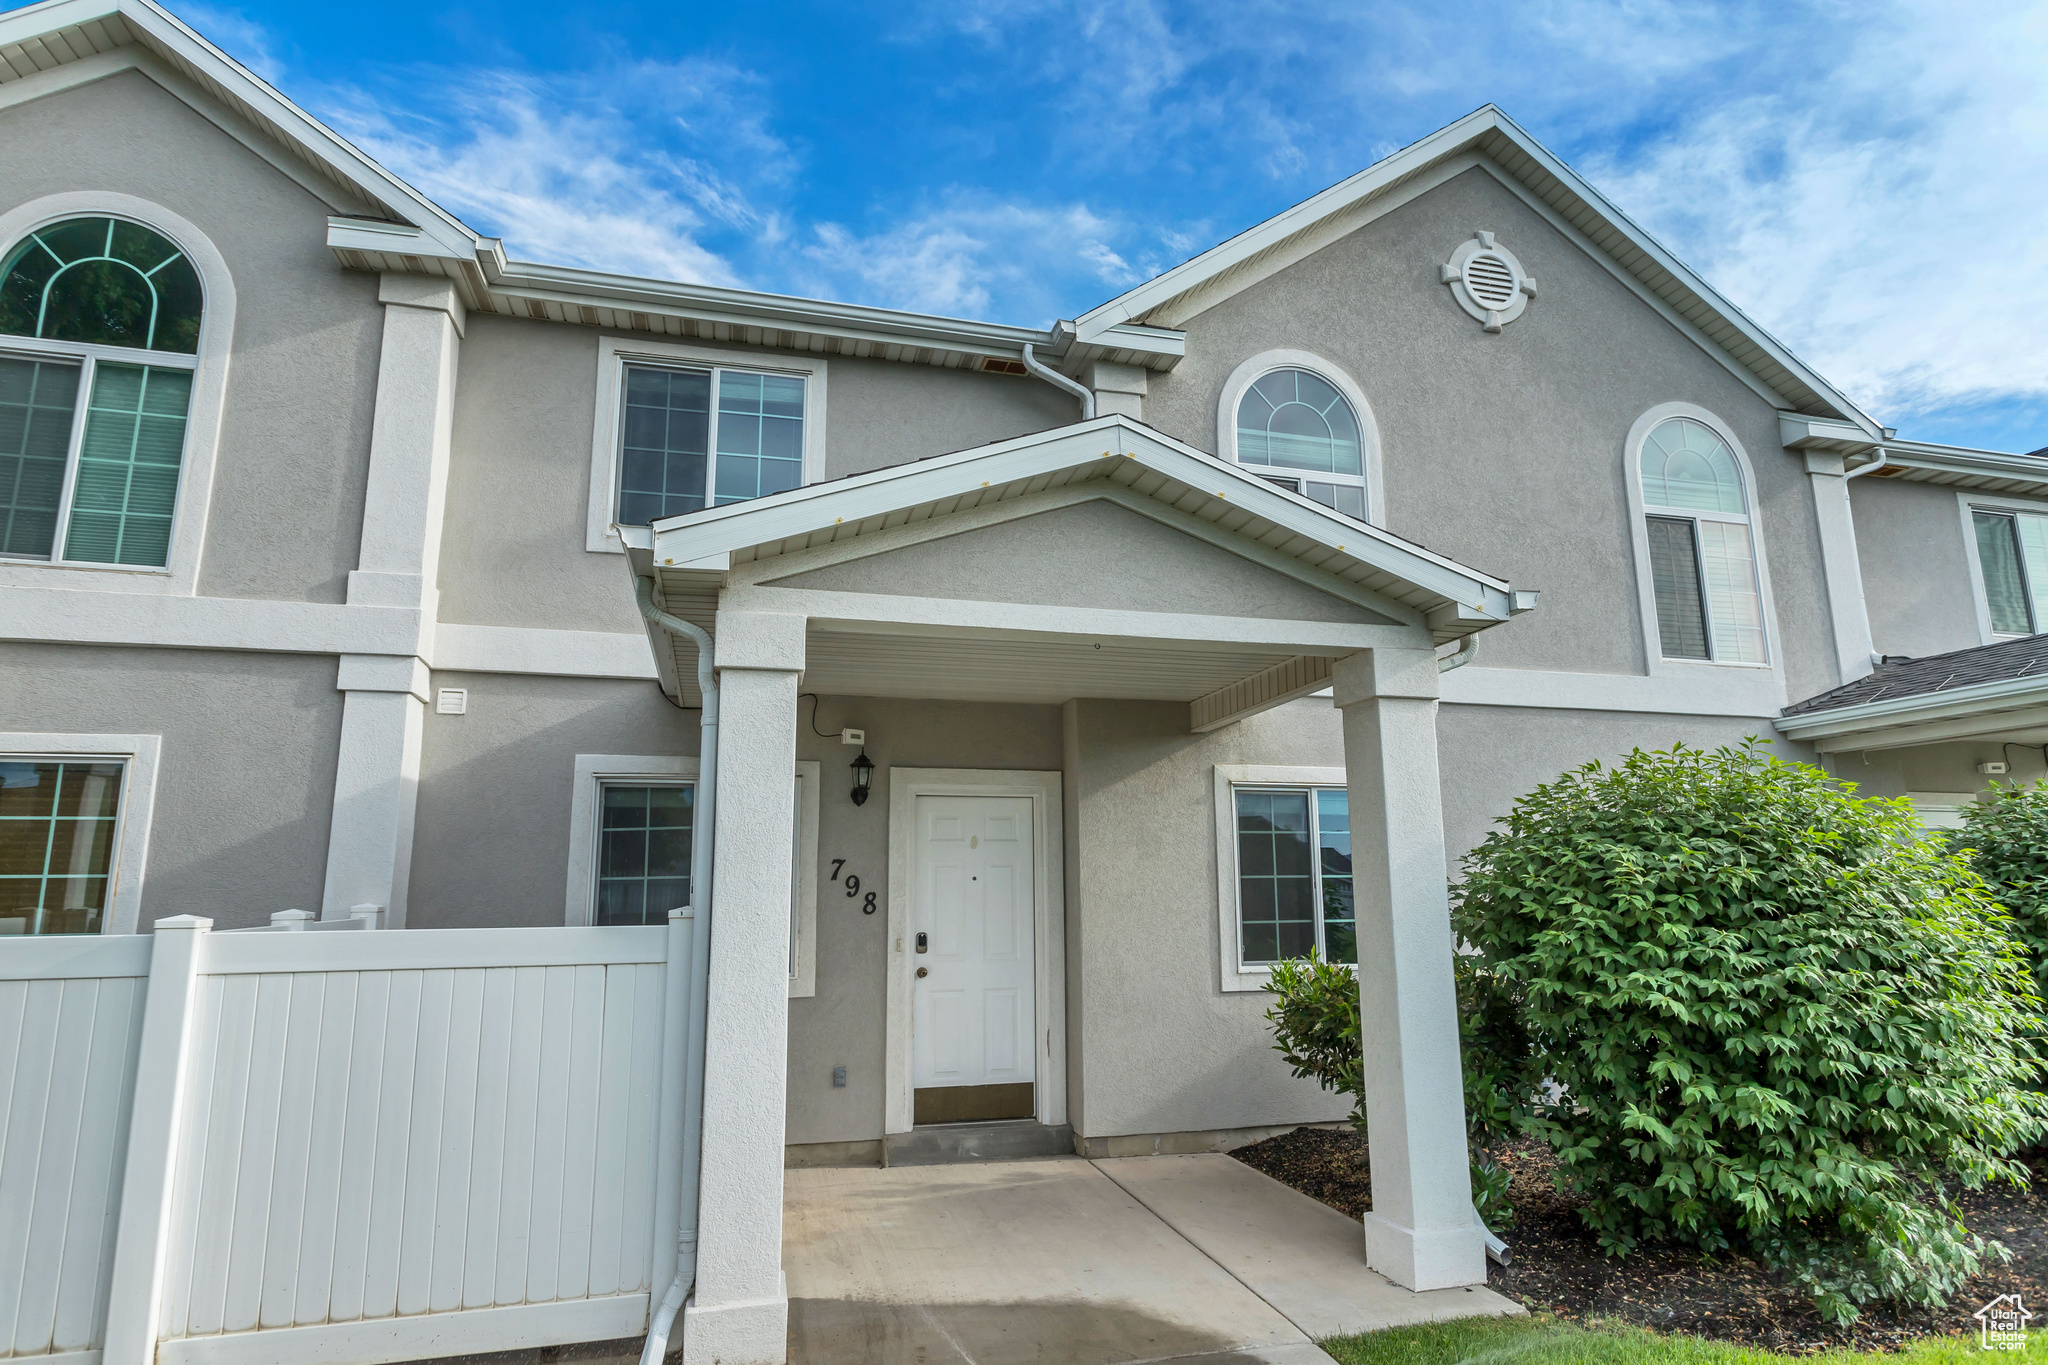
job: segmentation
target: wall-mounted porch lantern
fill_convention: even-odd
[[[853,803],[857,806],[863,805],[868,797],[874,765],[865,753],[864,747],[854,762],[850,765],[854,775],[854,785],[850,795]]]

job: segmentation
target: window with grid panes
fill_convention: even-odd
[[[0,558],[161,568],[168,562],[203,309],[198,273],[179,247],[152,229],[123,219],[88,216],[33,230],[0,258]]]
[[[619,525],[635,525],[794,489],[803,483],[807,382],[804,377],[715,367],[675,368],[630,363],[625,367],[616,512]]]
[[[1284,788],[1247,786],[1234,788],[1240,963],[1249,967],[1307,955],[1313,949],[1331,962],[1356,962],[1356,933],[1347,789],[1339,787]]]
[[[607,783],[602,788],[594,923],[600,925],[666,924],[669,910],[689,904],[694,798],[693,784],[628,785]]]
[[[99,933],[111,884],[124,764],[117,761],[22,758],[0,758],[0,934]]]

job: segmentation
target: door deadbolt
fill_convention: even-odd
[[[919,931],[916,935],[916,944],[915,949],[916,953],[923,954],[928,952],[928,933]]]

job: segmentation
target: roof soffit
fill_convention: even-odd
[[[1271,275],[1468,168],[1484,166],[1673,320],[1729,363],[1770,401],[1786,408],[1844,419],[1878,439],[1879,427],[1836,389],[1707,283],[1496,107],[1488,105],[1280,214],[1083,314],[1075,323],[1077,339],[1085,344],[1108,328],[1135,323],[1176,327],[1217,302]]]

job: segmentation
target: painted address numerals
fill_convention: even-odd
[[[842,868],[848,860],[844,858],[837,858],[832,861],[831,880],[844,885],[846,898],[853,899],[862,896],[860,876],[849,871],[842,876]],[[877,892],[868,890],[861,901],[860,908],[864,915],[874,915],[877,910]]]

